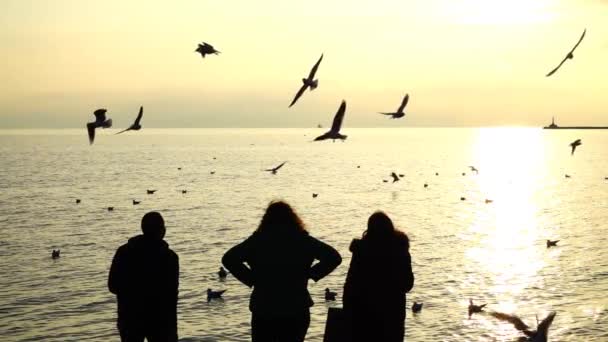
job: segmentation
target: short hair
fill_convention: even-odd
[[[144,215],[141,222],[141,228],[144,235],[150,235],[150,236],[159,234],[164,235],[164,230],[165,226],[163,217],[160,213],[153,211],[154,212],[149,212]]]

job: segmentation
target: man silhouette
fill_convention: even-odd
[[[108,280],[109,291],[117,295],[118,309],[118,319],[117,324],[122,342],[143,342],[145,337],[148,342],[177,342],[177,305],[179,274],[179,264],[177,254],[171,250],[163,238],[165,234],[164,220],[159,212],[149,212],[142,217],[141,228],[144,234],[133,237],[125,244],[118,248],[112,262]]]

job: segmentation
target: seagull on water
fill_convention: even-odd
[[[80,204],[81,202],[81,200],[80,199],[76,199],[75,203],[76,201],[76,204]]]
[[[573,59],[573,53],[582,41],[585,36],[586,32],[586,28],[582,34],[579,40],[566,56],[560,63],[560,64],[547,74],[546,77],[548,77],[552,75],[569,59]]]
[[[207,288],[207,302],[209,302],[214,299],[223,299],[222,296],[223,293],[227,291],[226,290],[214,291],[213,290],[209,288],[208,290]]]
[[[210,54],[219,54],[220,52],[216,50],[213,46],[207,43],[203,42],[202,44],[198,44],[198,46],[196,50],[194,51],[200,53],[202,58],[205,58],[205,55]]]
[[[147,194],[151,195],[155,193],[157,190],[146,190]]]
[[[314,79],[317,70],[323,58],[323,53],[311,70],[307,78],[303,78],[302,81],[303,84],[296,94],[294,98],[288,107],[292,107],[296,102],[303,94],[309,87],[311,91],[317,88],[318,84],[318,79]]]
[[[139,112],[137,117],[134,123],[129,127],[128,128],[117,133],[115,134],[120,134],[130,130],[139,130],[141,129],[141,125],[140,122],[143,116],[143,106],[140,106]]]
[[[219,279],[220,278],[222,280],[226,278],[228,273],[227,272],[221,265],[218,272]]]
[[[571,150],[571,155],[573,155],[575,151],[576,147],[582,145],[581,139],[578,139],[571,143],[570,142]]]
[[[476,173],[477,174],[479,173],[478,168],[477,170],[475,166],[469,166],[470,170]]]
[[[396,119],[401,118],[405,116],[404,110],[409,100],[409,94],[406,94],[403,99],[402,102],[396,112],[379,112],[379,114],[390,116],[391,116],[391,119]]]
[[[414,313],[418,313],[422,310],[423,304],[424,303],[420,303],[414,302],[411,308],[412,312]]]
[[[322,135],[315,138],[314,141],[319,141],[328,139],[332,139],[335,143],[335,139],[339,139],[343,141],[348,137],[339,133],[345,114],[346,106],[346,102],[343,100],[337,112],[334,117],[331,129],[327,132]]]
[[[393,173],[392,171],[391,176],[393,179],[393,183],[399,181],[400,179],[398,175],[394,172]]]
[[[483,311],[484,307],[488,304],[476,305],[474,304],[472,299],[470,299],[469,302],[468,310],[468,314],[469,318],[475,313],[479,313]]]
[[[53,248],[52,253],[52,259],[56,259],[60,257],[60,250],[54,250]]]
[[[525,341],[534,342],[548,342],[548,330],[552,323],[555,317],[556,312],[551,312],[539,323],[537,317],[537,329],[533,330],[521,320],[518,316],[497,312],[491,312],[490,315],[500,320],[508,322],[512,324],[516,329],[520,331],[528,337]]]
[[[105,129],[106,128],[110,128],[112,125],[112,119],[106,119],[106,115],[107,109],[98,109],[94,111],[95,118],[96,118],[94,122],[87,123],[86,126],[88,131],[88,135],[90,144],[93,144],[95,137],[95,129],[100,127]]]
[[[114,207],[107,207],[107,211],[113,211],[114,209]]]
[[[317,198],[318,197],[318,193],[313,193],[312,196],[313,198]]]
[[[337,293],[335,292],[330,291],[329,287],[328,289],[327,287],[325,290],[325,300],[328,301],[335,301],[336,299]]]
[[[558,242],[561,240],[548,240],[547,238],[546,243],[546,247],[549,248],[553,246],[556,247]]]
[[[141,201],[137,201],[134,199],[133,198],[132,203],[133,205],[137,205],[141,203]]]
[[[286,161],[277,166],[276,167],[264,170],[265,171],[271,172],[273,175],[277,173],[277,172],[286,162]]]

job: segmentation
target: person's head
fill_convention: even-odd
[[[162,240],[165,235],[165,227],[164,220],[161,214],[157,212],[147,212],[143,217],[141,223],[141,228],[144,236],[149,237],[155,239]]]
[[[367,229],[362,236],[364,240],[375,242],[384,242],[393,241],[399,244],[404,243],[409,249],[409,239],[406,234],[396,229],[392,221],[387,214],[381,211],[377,211],[369,217]]]
[[[261,233],[278,234],[303,233],[307,232],[301,220],[289,204],[283,201],[272,201],[269,205],[257,229],[257,232]]]

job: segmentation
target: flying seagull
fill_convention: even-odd
[[[469,302],[468,310],[468,314],[469,318],[471,317],[473,313],[478,313],[482,312],[484,308],[487,304],[477,305],[474,304],[472,299],[470,299]]]
[[[400,179],[398,175],[394,172],[393,173],[392,171],[391,176],[393,179],[393,183],[399,181]]]
[[[140,106],[139,112],[137,117],[134,123],[129,127],[128,128],[117,133],[115,134],[120,134],[127,131],[132,130],[140,130],[141,128],[140,122],[143,116],[143,106]]]
[[[581,139],[578,139],[571,143],[570,142],[571,150],[571,155],[573,155],[575,151],[576,147],[582,145]]]
[[[93,144],[95,136],[95,129],[99,127],[104,128],[110,128],[112,125],[112,119],[106,119],[106,115],[107,109],[98,109],[93,112],[96,118],[94,122],[87,123],[86,128],[87,126],[89,140],[90,144]]]
[[[219,54],[220,52],[216,50],[213,46],[204,42],[202,43],[204,44],[198,44],[198,46],[196,50],[194,51],[200,53],[202,58],[205,58],[205,55],[210,54]]]
[[[560,64],[546,75],[546,77],[548,77],[552,75],[558,70],[559,70],[562,65],[569,59],[573,59],[573,53],[575,50],[579,45],[585,36],[586,32],[586,28],[581,36],[579,40],[566,56],[560,63]]]
[[[273,168],[264,170],[265,171],[271,172],[273,175],[277,173],[277,172],[286,162],[286,161],[277,166]]]
[[[552,323],[556,314],[555,312],[550,312],[545,319],[544,319],[539,323],[537,322],[537,329],[533,330],[527,325],[517,316],[498,312],[492,312],[489,314],[500,320],[508,322],[514,325],[515,328],[523,333],[528,337],[527,341],[534,342],[547,342],[548,338],[548,330]]]
[[[303,94],[308,87],[311,91],[317,88],[318,84],[318,79],[314,79],[317,70],[323,57],[323,53],[318,61],[313,67],[310,72],[307,78],[303,78],[302,81],[303,84],[296,94],[294,98],[288,107],[292,107],[296,102]]]
[[[474,166],[469,166],[470,169],[477,174],[479,173],[478,169]]]
[[[396,112],[382,112],[378,113],[381,114],[391,116],[391,119],[396,119],[401,118],[405,116],[404,110],[408,102],[409,98],[409,94],[406,94],[403,99],[401,104],[397,110]]]
[[[331,129],[327,132],[322,135],[315,138],[314,141],[319,141],[329,139],[335,140],[338,139],[345,141],[344,140],[348,137],[339,133],[345,114],[346,106],[346,102],[343,100],[337,112],[334,117]]]

